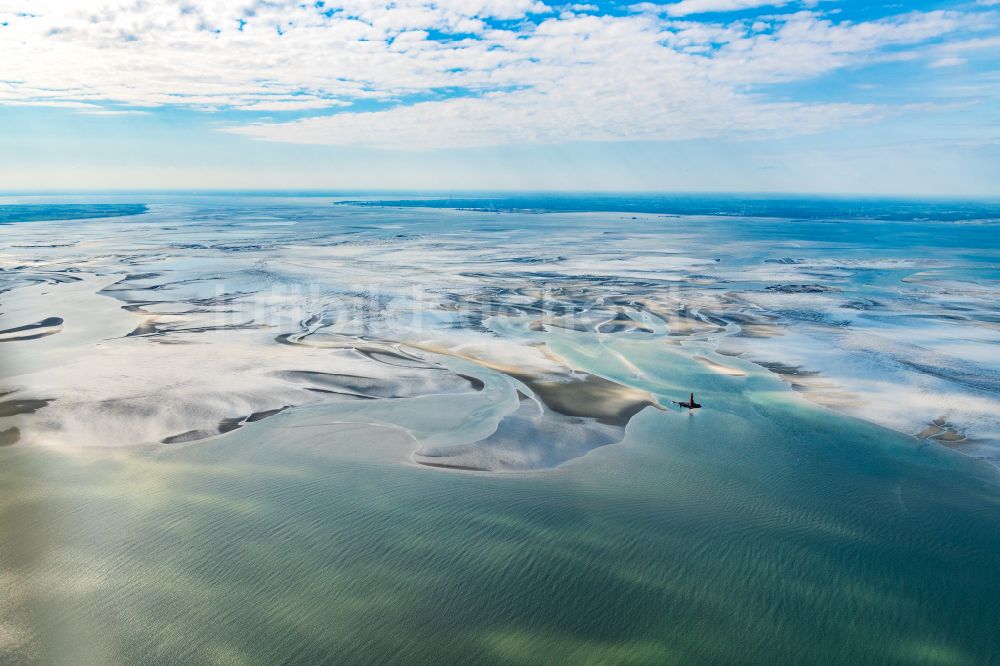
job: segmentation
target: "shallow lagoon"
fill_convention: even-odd
[[[480,660],[489,663],[572,661],[582,663],[991,663],[1000,649],[996,634],[1000,501],[995,479],[980,465],[930,447],[914,451],[908,438],[809,407],[763,380],[744,410],[687,415],[648,411],[636,419],[623,446],[604,447],[558,470],[524,475],[488,475],[421,468],[401,463],[411,442],[390,430],[328,425],[337,415],[329,406],[303,409],[217,439],[175,450],[55,452],[13,448],[5,452],[3,505],[6,655],[55,663],[161,661],[268,663],[285,660],[376,663]]]
[[[552,470],[473,472],[429,468],[413,457],[420,445],[449,446],[480,436],[513,408],[511,374],[452,355],[434,356],[451,371],[473,373],[485,384],[481,391],[347,402],[324,398],[219,435],[168,445],[138,442],[116,448],[23,442],[0,449],[2,501],[0,648],[8,662],[389,662],[480,661],[486,663],[989,663],[1000,658],[995,626],[1000,606],[1000,488],[995,467],[945,447],[828,410],[754,363],[711,351],[734,331],[666,335],[651,318],[645,331],[586,332],[549,323],[533,331],[526,317],[495,314],[492,334],[526,345],[543,339],[553,355],[571,368],[651,393],[662,409],[647,407],[628,423],[623,442],[575,455]],[[641,269],[655,274],[736,270],[696,257],[680,265],[611,264],[620,274]],[[181,266],[185,257],[164,258],[152,224],[143,237],[153,251],[129,252],[130,261]],[[67,319],[63,331],[22,344],[52,344],[71,334],[74,346],[94,344]],[[695,386],[705,409],[689,414],[669,404]],[[856,281],[887,291],[898,289],[900,274]],[[421,325],[441,343],[440,316],[421,311]],[[783,268],[762,261],[787,248],[773,248],[739,264]],[[366,332],[402,330],[400,316],[380,327],[373,317]],[[586,271],[571,267],[572,278],[608,270],[606,256]],[[158,355],[179,348],[138,338]],[[778,319],[774,324],[795,341],[795,324]],[[474,223],[507,228],[509,216]],[[276,327],[296,332],[299,319],[289,317]],[[885,251],[912,260],[913,246]],[[205,334],[185,331],[160,336],[182,339]],[[738,371],[726,375],[696,356]],[[700,291],[678,296],[690,303],[705,295]],[[484,321],[464,310],[465,326]],[[304,338],[330,342],[321,330]],[[838,257],[864,249],[837,248]]]

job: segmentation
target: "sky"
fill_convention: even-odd
[[[536,0],[360,0],[303,2],[275,0],[0,0],[0,190],[130,189],[541,190],[786,192],[1000,197],[1000,0],[862,2],[851,0],[695,0],[565,3]]]

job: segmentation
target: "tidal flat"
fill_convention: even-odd
[[[11,663],[707,663],[980,664],[1000,661],[1000,367],[1000,213],[987,206],[968,216],[913,202],[903,219],[808,217],[678,215],[572,201],[570,209],[452,209],[298,196],[158,196],[75,202],[88,220],[45,215],[45,203],[14,201],[0,237],[0,660]],[[690,412],[676,405],[692,391],[704,408]]]

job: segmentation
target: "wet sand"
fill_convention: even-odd
[[[739,369],[713,361],[712,360],[699,355],[694,355],[693,358],[702,363],[711,370],[720,374],[735,377],[745,377],[747,373]]]
[[[999,373],[988,368],[990,286],[919,248],[895,248],[891,257],[874,256],[863,232],[757,220],[712,221],[711,237],[722,245],[705,245],[707,226],[679,231],[675,218],[654,220],[640,233],[608,233],[607,221],[595,215],[532,216],[528,225],[514,214],[503,221],[453,213],[445,226],[434,214],[408,209],[404,229],[396,211],[265,201],[266,211],[241,210],[239,223],[216,212],[166,206],[146,211],[141,228],[129,221],[99,220],[80,225],[45,221],[6,225],[5,311],[0,315],[0,337],[6,350],[0,374],[13,378],[18,400],[51,400],[38,410],[0,416],[0,428],[19,428],[20,443],[69,441],[120,446],[218,435],[252,423],[242,416],[327,403],[365,402],[373,422],[399,410],[388,402],[474,394],[484,416],[471,443],[485,440],[510,413],[513,391],[524,389],[553,417],[585,419],[589,428],[617,427],[616,441],[640,411],[699,389],[648,374],[617,342],[634,340],[692,352],[694,361],[720,378],[744,381],[745,372],[712,359],[711,351],[739,356],[773,371],[809,400],[913,434],[925,429],[923,396],[942,395],[961,408],[948,416],[962,428],[925,437],[938,443],[993,442]],[[616,362],[595,372],[586,353],[571,364],[552,356],[545,341],[570,336]],[[851,335],[873,322],[885,344],[871,350],[868,334]],[[872,399],[890,386],[905,392],[905,400]],[[904,292],[917,282],[928,297],[917,303]],[[832,244],[808,242],[816,234],[831,236]],[[949,330],[962,330],[964,338],[948,342]],[[865,363],[864,351],[883,364]],[[44,242],[59,233],[60,244]]]
[[[32,340],[58,333],[61,329],[63,322],[62,318],[53,316],[34,323],[15,327],[3,330],[0,330],[0,342]]]

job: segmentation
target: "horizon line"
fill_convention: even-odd
[[[258,195],[345,196],[360,195],[433,195],[437,198],[458,198],[497,195],[503,196],[520,195],[581,196],[672,196],[771,197],[853,199],[890,199],[920,201],[950,201],[983,200],[1000,202],[1000,192],[993,194],[921,194],[890,192],[879,193],[760,190],[749,191],[731,190],[638,190],[548,189],[418,188],[357,188],[347,189],[325,188],[94,188],[77,189],[0,189],[0,196],[117,195]]]

